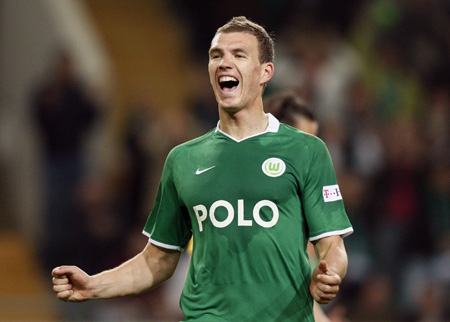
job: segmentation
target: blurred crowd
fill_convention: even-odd
[[[338,301],[334,304],[349,320],[368,321],[410,320],[415,321],[450,321],[450,125],[450,39],[444,30],[450,30],[450,7],[445,2],[405,1],[372,1],[365,3],[349,25],[315,21],[300,14],[278,38],[278,69],[271,88],[275,91],[287,88],[293,88],[314,107],[321,125],[319,135],[327,144],[333,159],[349,216],[355,228],[355,234],[346,240],[350,260],[348,274]]]
[[[88,141],[106,119],[93,96],[78,81],[68,54],[60,55],[54,75],[33,93],[31,102],[45,155],[44,171],[46,180],[46,238],[40,249],[42,267],[48,272],[56,265],[67,263],[77,264],[91,274],[115,266],[141,250],[147,241],[140,233],[151,208],[165,157],[172,147],[205,132],[215,126],[218,120],[217,107],[209,82],[206,68],[209,43],[216,29],[234,15],[244,14],[274,32],[276,45],[275,75],[267,87],[266,96],[280,91],[293,90],[303,97],[316,114],[320,124],[319,136],[327,144],[333,160],[349,217],[356,232],[345,240],[349,257],[349,268],[338,298],[324,308],[333,322],[354,321],[416,321],[425,322],[450,321],[450,36],[450,5],[448,1],[397,0],[351,1],[249,1],[221,11],[219,5],[204,6],[202,1],[182,1],[169,4],[190,33],[192,65],[191,95],[184,113],[164,114],[144,103],[128,107],[129,112],[115,144],[121,147],[120,156],[110,161],[115,167],[89,166]],[[133,299],[115,300],[113,307],[103,303],[86,313],[72,312],[74,320],[94,315],[96,319],[148,319],[173,321],[181,316],[176,307],[185,269],[181,268],[174,280],[151,292]],[[183,267],[189,260],[188,255],[182,257]]]

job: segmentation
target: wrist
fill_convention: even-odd
[[[86,285],[86,296],[88,300],[92,300],[101,299],[103,293],[100,286],[102,285],[101,279],[101,275],[100,277],[98,273],[97,275],[90,276]]]

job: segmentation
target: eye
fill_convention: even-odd
[[[218,53],[211,53],[210,55],[210,59],[213,60],[220,59],[221,57],[222,56]]]

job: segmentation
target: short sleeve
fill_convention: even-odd
[[[324,143],[320,139],[316,139],[313,144],[308,146],[311,159],[310,164],[305,175],[305,179],[301,194],[303,209],[308,227],[310,241],[314,241],[326,237],[337,235],[341,235],[344,237],[352,233],[353,229],[345,211],[344,205],[330,155]]]
[[[174,153],[172,150],[165,163],[154,206],[148,218],[142,234],[149,236],[149,242],[158,246],[169,249],[182,250],[186,247],[192,235],[190,218],[186,208],[180,201],[173,178],[173,171]]]

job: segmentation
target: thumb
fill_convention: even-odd
[[[327,262],[325,260],[321,260],[318,264],[318,267],[321,272],[325,274],[327,274],[328,270],[327,266]]]
[[[61,266],[53,269],[52,274],[52,276],[57,277],[64,277],[76,274],[76,267],[72,266]]]

